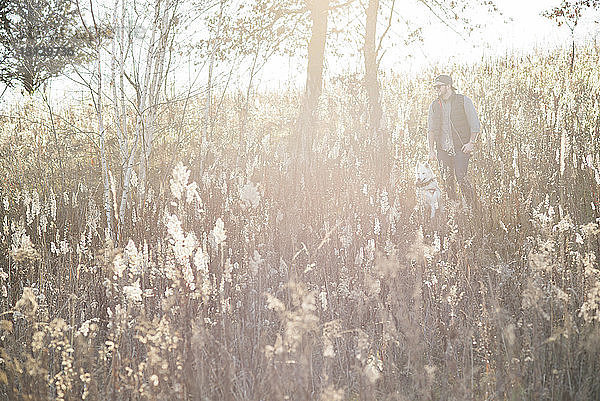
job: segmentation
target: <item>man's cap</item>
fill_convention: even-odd
[[[456,89],[453,85],[453,83],[452,79],[449,75],[445,75],[444,74],[437,76],[435,80],[433,86],[442,85],[449,85],[453,90],[457,90]]]

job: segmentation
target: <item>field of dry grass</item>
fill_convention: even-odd
[[[153,151],[147,192],[136,191],[116,241],[106,240],[94,115],[84,104],[59,112],[52,126],[45,108],[33,100],[2,117],[0,141],[1,220],[0,241],[0,399],[13,400],[311,400],[600,400],[600,269],[598,264],[600,200],[600,99],[599,52],[593,46],[580,55],[574,73],[569,75],[565,59],[555,53],[500,60],[451,71],[462,92],[474,99],[484,130],[469,172],[482,206],[479,214],[448,202],[443,235],[420,227],[414,212],[413,166],[425,156],[426,112],[433,95],[429,84],[437,70],[411,81],[389,76],[381,83],[390,139],[369,138],[365,131],[366,100],[357,77],[347,76],[328,82],[323,96],[309,162],[291,153],[287,140],[294,132],[299,100],[296,92],[258,95],[241,130],[244,102],[234,97],[224,99],[208,142],[200,143],[200,103],[188,105],[184,116],[180,104],[167,104],[159,117],[162,128]],[[121,192],[116,143],[108,141],[114,198]]]

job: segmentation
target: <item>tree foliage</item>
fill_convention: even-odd
[[[0,0],[0,80],[10,86],[20,83],[28,94],[32,94],[47,80],[60,74],[68,65],[84,61],[86,57],[84,51],[90,41],[80,28],[78,12],[75,3],[71,0]]]
[[[573,1],[563,0],[559,6],[550,9],[543,12],[542,15],[556,22],[558,26],[566,25],[570,29],[572,33],[577,25],[585,9],[594,8],[598,7],[600,4],[600,0],[579,0]]]
[[[575,45],[574,32],[585,9],[596,8],[600,5],[600,0],[574,0],[576,1],[563,0],[560,5],[551,9],[542,12],[542,15],[556,22],[558,26],[566,25],[571,32],[572,41],[570,59],[570,70],[572,73],[575,57]]]

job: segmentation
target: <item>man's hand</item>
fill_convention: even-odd
[[[430,149],[429,156],[429,161],[431,162],[435,162],[437,160],[437,156],[435,151],[431,150]]]
[[[471,142],[467,142],[469,143],[464,144],[462,148],[462,152],[463,152],[470,155],[474,150],[474,144]]]

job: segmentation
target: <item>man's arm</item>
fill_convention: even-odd
[[[428,131],[427,137],[428,141],[429,155],[429,160],[431,161],[435,161],[437,157],[436,155],[435,146],[434,134],[432,131]]]
[[[433,104],[429,107],[428,122],[428,126],[427,137],[429,153],[429,161],[436,161],[437,157],[435,149],[435,135],[432,130],[434,125],[433,118]]]
[[[479,119],[473,103],[470,98],[464,95],[464,108],[467,119],[468,120],[471,132],[470,139],[468,143],[464,144],[462,150],[464,153],[471,154],[474,149],[474,145],[479,135],[481,128]]]

